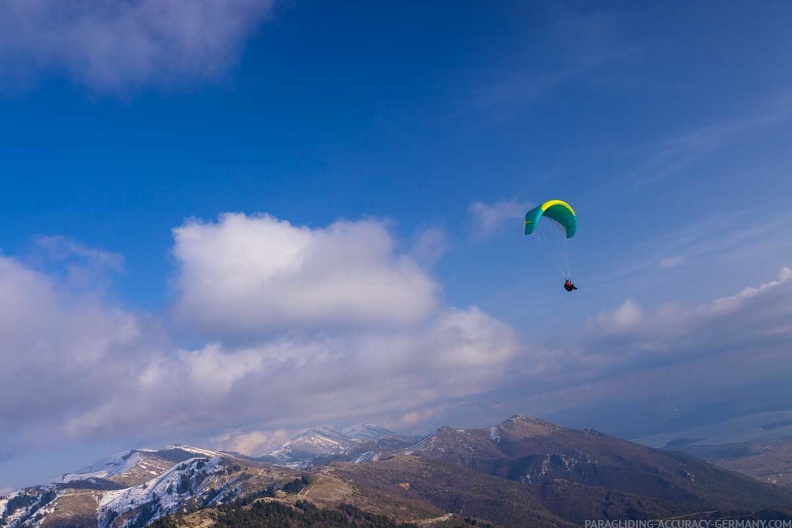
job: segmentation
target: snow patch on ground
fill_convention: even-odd
[[[489,437],[492,441],[496,442],[500,442],[500,441],[502,437],[501,430],[496,426],[497,427],[492,427],[488,430],[489,432]]]
[[[191,453],[208,457],[213,458],[222,456],[222,454],[218,452],[185,445],[175,444],[171,444],[164,449],[177,449]]]

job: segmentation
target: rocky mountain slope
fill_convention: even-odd
[[[673,446],[668,449],[684,452],[697,458],[706,460],[720,467],[748,475],[758,480],[787,487],[792,488],[792,437],[785,437],[758,441],[710,445],[703,445],[699,444],[691,445]]]
[[[726,471],[688,455],[649,448],[600,433],[591,429],[573,430],[531,417],[516,416],[494,427],[481,430],[463,430],[446,427],[429,436],[411,449],[413,453],[451,465],[456,465],[506,479],[542,486],[561,480],[589,487],[629,493],[677,504],[699,506],[714,509],[733,507],[748,510],[765,508],[768,504],[791,505],[789,490],[765,485],[747,477]]]
[[[571,430],[535,418],[516,416],[492,428],[467,430],[445,427],[413,446],[410,451],[420,457],[498,477],[527,484],[544,507],[566,519],[578,521],[599,517],[605,506],[613,508],[616,502],[621,503],[619,517],[629,513],[628,518],[642,518],[650,512],[656,518],[693,511],[728,510],[754,511],[769,508],[787,509],[792,507],[791,494],[778,486],[767,486],[745,476],[723,470],[705,462],[683,454],[657,450],[608,436],[591,429]]]

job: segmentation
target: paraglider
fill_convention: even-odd
[[[565,201],[554,199],[545,202],[526,213],[525,218],[525,235],[535,234],[545,247],[551,249],[554,254],[554,259],[565,279],[564,288],[569,292],[578,289],[571,281],[567,245],[567,240],[575,235],[577,231],[577,215],[570,205]]]

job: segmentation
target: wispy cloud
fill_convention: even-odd
[[[602,67],[632,56],[637,52],[630,50],[615,51],[585,58],[581,63],[568,68],[547,72],[516,72],[511,75],[489,85],[474,96],[472,103],[467,108],[467,112],[485,113],[498,120],[505,119],[514,108],[534,103],[565,83],[583,79],[588,74],[596,71]]]
[[[681,266],[686,260],[684,256],[675,256],[671,257],[662,258],[659,263],[662,268],[675,268]]]
[[[430,266],[435,264],[448,250],[450,246],[447,233],[442,229],[434,227],[420,231],[414,241],[410,254],[416,261]]]
[[[59,278],[63,286],[75,291],[81,291],[96,290],[101,286],[105,288],[110,286],[113,276],[123,271],[124,267],[124,259],[123,255],[84,245],[66,237],[58,236],[39,236],[34,239],[35,249],[27,260],[36,268],[45,270],[52,275]]]
[[[95,248],[89,247],[63,236],[37,236],[34,241],[39,248],[46,252],[48,258],[61,262],[77,259],[94,268],[106,268],[117,272],[122,270],[124,259],[122,255]]]
[[[766,114],[745,118],[732,118],[693,129],[678,136],[667,140],[641,171],[641,178],[642,183],[676,174],[702,158],[724,147],[741,136],[759,128],[781,122],[789,117],[789,111],[781,112],[775,110]]]
[[[785,227],[792,219],[792,213],[783,211],[784,200],[776,202],[766,202],[759,206],[719,212],[708,217],[697,218],[676,228],[655,236],[649,237],[633,246],[629,253],[625,253],[620,264],[612,267],[610,272],[596,278],[596,283],[603,288],[611,288],[631,282],[638,278],[645,283],[655,280],[666,280],[662,274],[654,274],[658,269],[665,270],[694,267],[704,270],[713,269],[725,259],[767,254],[779,248],[792,248],[792,236]]]
[[[96,2],[88,0],[8,0],[0,3],[0,81],[7,83],[25,83],[38,76],[52,75],[65,77],[98,93],[129,93],[145,87],[177,85],[197,81],[215,80],[236,64],[241,55],[243,44],[273,9],[274,0],[157,0]]]
[[[508,222],[520,220],[531,207],[531,203],[514,198],[491,203],[477,202],[471,203],[468,207],[468,212],[471,216],[473,221],[473,227],[475,236],[479,238],[484,238],[493,234]]]
[[[475,114],[484,115],[497,121],[503,120],[514,114],[514,109],[534,104],[566,83],[586,80],[588,76],[596,74],[609,65],[634,58],[639,55],[641,49],[623,39],[620,24],[625,22],[614,15],[602,12],[567,11],[555,14],[542,41],[529,49],[519,52],[494,75],[488,76],[488,82],[476,86],[461,113],[465,115]],[[544,66],[549,55],[556,58],[553,69]]]
[[[783,93],[754,101],[747,107],[700,125],[689,128],[669,137],[655,141],[641,149],[648,152],[646,159],[631,170],[622,178],[616,178],[605,184],[609,193],[617,193],[633,192],[637,186],[643,186],[667,179],[683,173],[698,162],[763,129],[787,122],[792,118],[792,95]]]

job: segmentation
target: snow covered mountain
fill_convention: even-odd
[[[301,463],[312,459],[318,456],[328,456],[344,454],[358,442],[353,438],[328,428],[320,428],[318,429],[311,429],[300,434],[285,443],[279,448],[263,455],[262,459],[281,464]]]
[[[134,449],[115,454],[77,471],[61,475],[46,484],[14,491],[0,498],[0,528],[16,528],[77,526],[91,528],[140,528],[162,516],[214,504],[221,504],[250,493],[256,493],[280,481],[293,479],[302,475],[295,470],[334,461],[366,462],[396,453],[413,444],[416,438],[402,436],[375,425],[357,425],[340,432],[325,428],[312,429],[295,437],[279,448],[257,459],[234,453],[219,452],[182,445],[171,445],[161,449]]]
[[[121,452],[106,458],[92,465],[72,473],[65,474],[52,480],[51,484],[66,484],[84,481],[96,483],[103,481],[108,481],[124,486],[135,486],[162,474],[175,464],[196,456],[215,457],[221,456],[221,453],[180,445],[171,445],[161,450],[147,449],[138,449]]]
[[[0,528],[18,528],[60,526],[81,526],[93,528],[139,528],[160,517],[180,511],[189,511],[204,506],[223,503],[248,493],[261,490],[281,479],[296,476],[273,468],[265,468],[259,463],[244,457],[180,445],[173,445],[161,450],[140,449],[122,452],[76,472],[63,475],[44,485],[17,490],[0,499]]]
[[[385,437],[396,435],[399,436],[392,431],[375,425],[367,424],[360,424],[342,429],[342,434],[359,441],[378,440]]]
[[[400,451],[412,445],[417,439],[413,437],[403,436],[381,427],[367,424],[349,427],[340,432],[327,428],[311,429],[294,437],[280,447],[261,456],[259,460],[268,463],[288,467],[308,467],[333,461],[347,461],[360,462],[374,460]]]

